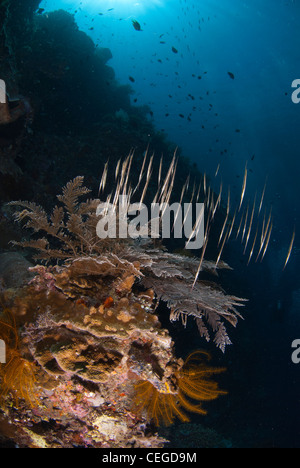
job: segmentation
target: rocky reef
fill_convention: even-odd
[[[0,4],[0,55],[1,79],[6,82],[7,102],[0,105],[0,198],[6,201],[18,198],[35,200],[40,203],[52,203],[61,186],[79,174],[84,175],[92,189],[96,190],[99,175],[108,156],[114,161],[134,148],[140,159],[148,144],[158,154],[164,153],[166,162],[176,145],[167,140],[163,133],[156,130],[150,117],[149,109],[146,105],[131,104],[132,87],[116,81],[114,69],[108,64],[112,54],[106,47],[97,47],[87,35],[79,30],[73,15],[61,10],[46,15],[37,13],[39,0],[28,1],[9,0]],[[181,162],[183,178],[188,172],[188,162]]]
[[[164,441],[154,434],[145,437],[145,420],[134,415],[132,403],[135,383],[141,378],[152,380],[154,384],[163,384],[179,365],[174,358],[172,341],[167,332],[160,328],[157,316],[153,314],[154,304],[153,290],[135,294],[132,290],[134,276],[126,268],[127,264],[114,269],[103,263],[101,273],[84,277],[67,268],[47,268],[39,266],[30,269],[34,276],[23,288],[13,292],[6,289],[3,298],[10,306],[10,313],[17,317],[18,325],[22,324],[19,347],[22,356],[35,363],[31,385],[21,376],[19,385],[8,377],[10,361],[2,369],[2,379],[8,382],[5,389],[2,384],[2,411],[16,432],[18,443],[31,446],[56,447],[84,446],[103,447],[160,447]],[[24,385],[29,389],[24,402],[20,390]],[[3,321],[1,332],[6,328]]]
[[[171,424],[176,415],[185,421],[189,419],[181,410],[179,383],[183,370],[183,361],[175,357],[174,344],[167,330],[161,328],[156,311],[156,299],[153,289],[138,288],[134,283],[139,274],[138,266],[125,261],[115,263],[90,259],[82,269],[76,260],[71,265],[60,267],[35,266],[29,269],[29,274],[35,274],[23,287],[5,289],[1,294],[2,310],[0,328],[0,336],[5,338],[8,347],[6,364],[1,366],[1,411],[2,427],[8,426],[10,430],[5,429],[4,434],[22,446],[39,447],[161,447],[165,442],[150,423],[153,417],[157,426],[162,422]],[[187,391],[187,395],[202,401],[216,398],[223,393],[209,377],[220,370],[198,364],[203,394],[198,396]],[[150,394],[147,400],[152,406],[147,408],[139,407],[138,402],[142,394],[139,385],[146,382],[156,393],[155,402]],[[6,317],[12,316],[16,322],[14,339],[8,338],[4,331],[13,324]],[[205,411],[202,406],[189,404],[186,408],[190,411]],[[165,402],[159,402],[158,395],[162,395],[173,409],[173,415]]]

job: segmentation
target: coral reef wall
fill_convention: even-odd
[[[78,29],[73,16],[62,10],[45,15],[36,14],[39,1],[22,2],[15,0],[8,0],[0,6],[1,23],[0,48],[1,78],[5,80],[9,97],[10,115],[18,108],[19,115],[0,127],[0,197],[5,200],[20,198],[30,199],[51,205],[61,186],[79,174],[84,175],[90,187],[96,189],[108,154],[113,162],[134,148],[139,159],[148,145],[159,156],[164,153],[166,163],[170,159],[175,147],[161,132],[156,131],[151,121],[150,109],[146,106],[131,105],[130,100],[131,89],[129,85],[122,85],[116,81],[113,70],[109,65],[111,53],[108,49],[95,46],[89,37]],[[180,157],[182,180],[186,177],[190,165]]]
[[[185,422],[189,418],[180,407],[203,414],[205,410],[198,401],[214,399],[223,394],[209,378],[215,372],[205,363],[189,374],[182,359],[176,357],[173,341],[168,331],[161,326],[157,311],[158,302],[163,299],[169,306],[174,320],[190,315],[196,319],[201,336],[208,340],[213,332],[215,344],[223,350],[230,341],[222,321],[235,326],[239,314],[235,307],[240,304],[238,299],[203,283],[188,301],[185,279],[190,285],[199,261],[158,250],[128,249],[121,251],[115,243],[106,253],[95,251],[88,256],[82,250],[82,237],[77,238],[76,256],[53,262],[48,266],[30,264],[11,244],[12,239],[24,246],[25,234],[12,221],[12,206],[5,203],[14,200],[28,200],[26,207],[33,213],[41,204],[47,212],[52,212],[50,231],[61,234],[60,240],[68,241],[73,235],[74,219],[80,215],[84,221],[89,220],[88,202],[75,207],[69,218],[59,219],[62,211],[54,209],[57,194],[68,181],[80,175],[95,195],[108,155],[113,168],[121,158],[134,149],[134,163],[131,170],[133,179],[138,177],[146,149],[158,156],[153,159],[153,170],[158,172],[161,155],[168,171],[176,146],[154,128],[149,107],[132,106],[130,102],[131,88],[118,83],[109,64],[110,50],[97,47],[77,26],[72,15],[62,11],[40,16],[36,11],[39,1],[8,0],[0,4],[0,51],[1,77],[6,83],[8,100],[0,105],[0,224],[1,240],[0,277],[0,334],[7,342],[7,362],[1,368],[1,402],[0,431],[7,438],[25,447],[161,447],[166,441],[158,435],[156,426],[163,422],[171,424],[176,416]],[[201,177],[177,149],[177,182],[173,189],[174,197],[178,199],[189,174],[191,191],[195,177]],[[192,388],[199,383],[200,374],[204,378],[202,395]],[[45,238],[40,238],[35,245],[47,251]],[[144,391],[150,396],[147,407],[142,406]],[[62,253],[57,236],[54,251]],[[114,178],[114,170],[108,174],[108,186]],[[19,217],[25,219],[26,208]],[[197,404],[189,402],[195,397]]]
[[[174,344],[167,330],[163,329],[156,314],[157,302],[153,290],[139,287],[135,280],[141,275],[138,264],[120,260],[117,256],[79,259],[62,267],[46,267],[39,265],[25,270],[34,278],[25,278],[22,256],[16,254],[10,259],[14,263],[19,287],[4,288],[1,295],[0,337],[5,339],[7,346],[7,363],[0,366],[0,396],[1,400],[0,425],[3,435],[20,446],[39,447],[69,447],[130,448],[161,447],[165,442],[150,423],[153,418],[157,427],[162,422],[169,424],[177,417],[184,421],[190,420],[181,407],[190,412],[207,413],[200,403],[212,400],[225,393],[218,389],[217,383],[210,380],[211,375],[221,371],[208,366],[201,358],[203,352],[185,362],[175,357]],[[86,268],[77,266],[84,261]],[[12,431],[7,430],[8,423]]]

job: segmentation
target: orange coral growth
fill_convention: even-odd
[[[219,373],[224,371],[224,368],[214,368],[207,365],[204,359],[209,360],[211,355],[204,351],[195,351],[188,356],[178,376],[178,389],[179,387],[178,398],[180,403],[186,410],[202,414],[208,413],[202,408],[201,404],[196,405],[188,400],[185,396],[197,401],[210,401],[215,399],[222,395],[227,394],[227,392],[223,391],[218,388],[218,383],[209,378],[214,374]]]
[[[105,307],[103,308],[108,308],[112,306],[113,306],[114,302],[113,298],[110,296],[106,298],[103,305]]]
[[[189,419],[181,409],[178,403],[178,394],[172,393],[170,388],[166,383],[164,391],[159,391],[150,381],[141,381],[135,386],[136,394],[134,401],[134,409],[139,414],[146,410],[147,419],[152,419],[157,426],[162,422],[166,425],[172,424],[176,416],[184,422],[190,421]]]
[[[177,387],[176,391],[172,390],[171,386],[166,382],[159,391],[154,385],[148,381],[141,381],[135,386],[136,394],[134,401],[135,409],[137,413],[141,413],[145,411],[148,419],[153,419],[157,427],[161,423],[168,425],[172,424],[176,416],[183,422],[188,422],[189,418],[186,414],[184,410],[191,412],[202,414],[206,414],[206,410],[202,408],[201,404],[196,404],[188,398],[199,402],[213,400],[228,392],[219,390],[217,382],[210,380],[211,375],[224,371],[224,368],[213,368],[208,366],[203,358],[210,359],[209,354],[203,351],[197,351],[189,355],[181,369],[175,375],[177,382]]]
[[[3,339],[6,345],[6,363],[0,365],[0,398],[4,398],[9,394],[11,394],[16,405],[18,405],[20,399],[24,399],[31,407],[38,402],[34,394],[34,385],[35,381],[34,364],[28,361],[21,356],[19,345],[19,339],[15,319],[13,315],[6,309],[3,314],[4,318],[0,320],[0,338]]]

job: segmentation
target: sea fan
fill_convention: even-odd
[[[140,282],[147,288],[153,288],[158,299],[166,302],[171,311],[170,318],[173,322],[180,318],[185,325],[187,317],[191,316],[195,318],[201,336],[210,341],[210,329],[214,334],[214,342],[224,353],[226,345],[231,344],[224,324],[225,320],[235,327],[239,318],[243,318],[236,308],[242,305],[247,300],[225,294],[217,283],[198,280],[193,286],[193,282],[199,263],[199,259],[187,257],[155,249],[144,250],[130,248],[125,254],[127,259],[138,259],[140,263],[140,268],[143,275]],[[203,261],[201,267],[201,271],[206,271],[215,275],[217,271],[215,262]],[[228,264],[219,261],[218,268],[229,269]]]
[[[218,288],[210,286],[200,281],[192,288],[192,284],[176,278],[169,278],[163,281],[159,279],[147,278],[142,281],[147,288],[151,285],[157,294],[158,298],[166,302],[171,311],[170,320],[175,321],[181,318],[184,325],[188,316],[193,316],[196,320],[200,335],[208,341],[210,340],[210,328],[214,334],[214,343],[224,352],[225,346],[231,343],[227,333],[224,321],[228,322],[235,327],[239,318],[243,318],[235,307],[243,305],[243,299],[226,295],[223,291]]]
[[[214,343],[224,352],[226,345],[231,343],[226,330],[225,321],[236,327],[238,318],[242,318],[236,307],[243,305],[243,299],[228,295],[215,283],[208,283],[201,280],[201,272],[206,271],[216,275],[217,269],[230,267],[220,260],[220,252],[217,262],[205,261],[204,256],[211,224],[220,201],[220,196],[214,204],[213,196],[209,194],[206,204],[209,208],[206,232],[206,237],[201,259],[189,257],[168,252],[162,247],[155,246],[155,241],[149,238],[142,242],[138,239],[127,238],[123,239],[108,238],[102,239],[97,236],[96,228],[99,217],[96,210],[100,200],[92,199],[82,202],[79,198],[86,195],[90,192],[83,184],[83,177],[77,177],[66,185],[58,199],[63,206],[56,206],[49,217],[43,208],[31,202],[11,202],[10,205],[19,206],[23,209],[15,213],[16,222],[25,222],[24,227],[33,230],[35,234],[45,233],[47,237],[40,237],[16,243],[26,248],[32,248],[38,253],[35,258],[49,261],[54,259],[66,262],[69,268],[81,270],[81,276],[96,275],[98,270],[102,272],[103,268],[115,269],[115,276],[118,269],[131,271],[141,287],[151,288],[155,291],[158,301],[164,300],[171,310],[170,320],[182,319],[185,325],[188,315],[195,318],[201,336],[208,341],[212,332],[214,336]],[[118,211],[118,198],[120,194],[129,194],[127,198],[129,203],[142,184],[144,174],[145,180],[139,199],[139,204],[144,201],[151,176],[153,155],[150,159],[147,170],[145,169],[146,153],[138,181],[134,189],[131,188],[130,176],[133,154],[129,155],[123,163],[119,161],[114,172],[117,180],[115,191],[108,195],[105,203],[111,203],[112,209]],[[169,202],[173,188],[176,169],[175,155],[165,177],[161,178],[161,165],[159,169],[158,188],[154,198],[163,207]],[[99,193],[105,189],[108,168],[106,163],[99,188]],[[181,200],[185,190],[183,186]]]

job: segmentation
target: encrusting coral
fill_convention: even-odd
[[[156,434],[145,436],[145,421],[153,420],[155,424],[171,424],[176,417],[188,422],[186,411],[206,414],[200,402],[214,399],[225,393],[209,378],[222,370],[208,366],[204,360],[209,355],[199,352],[188,357],[186,362],[175,357],[174,344],[167,330],[162,329],[157,315],[159,300],[165,300],[171,309],[171,319],[183,318],[183,324],[190,314],[196,319],[201,335],[210,340],[209,328],[214,334],[215,344],[224,351],[226,344],[230,343],[223,320],[235,326],[240,315],[235,307],[242,304],[242,300],[225,294],[219,287],[200,281],[199,271],[206,270],[216,274],[216,263],[201,259],[201,268],[197,259],[170,253],[149,241],[144,245],[137,239],[100,239],[95,232],[99,216],[96,210],[100,200],[79,202],[79,198],[89,192],[83,185],[83,177],[78,177],[65,186],[59,200],[63,205],[55,207],[50,218],[41,207],[31,202],[14,202],[10,205],[23,207],[15,216],[17,221],[25,223],[25,227],[47,236],[21,241],[19,245],[36,250],[38,259],[47,260],[48,266],[38,264],[30,268],[31,279],[14,291],[2,293],[3,310],[9,309],[18,322],[18,346],[27,371],[34,364],[34,378],[28,388],[30,395],[34,383],[36,401],[31,402],[23,390],[23,402],[18,402],[18,417],[14,417],[13,396],[7,389],[3,413],[14,423],[20,445],[56,447],[84,446],[103,447],[161,447],[165,441]],[[129,175],[133,154],[114,170],[117,181],[116,191],[109,199],[117,199],[117,194],[130,192]],[[160,202],[165,203],[170,197],[174,181],[176,165],[174,161],[162,183]],[[149,179],[147,174],[139,201],[144,199]],[[104,189],[107,174],[104,170],[99,191]],[[143,176],[142,170],[137,186],[141,184]],[[219,261],[218,268],[228,266]],[[41,437],[40,425],[45,429]],[[192,288],[196,274],[197,282]],[[7,381],[2,377],[2,386]]]
[[[12,421],[18,434],[18,444],[29,446],[41,445],[52,447],[60,446],[127,447],[161,446],[165,441],[154,434],[146,438],[143,418],[133,413],[131,402],[134,394],[134,384],[141,379],[160,385],[167,381],[179,365],[174,356],[173,343],[167,331],[162,329],[154,312],[155,298],[152,290],[133,291],[133,272],[117,265],[115,275],[112,263],[109,269],[104,261],[102,271],[100,265],[92,276],[81,277],[76,268],[35,266],[32,270],[36,276],[25,286],[5,299],[10,303],[12,312],[22,326],[19,330],[20,349],[25,362],[35,361],[34,383],[34,393],[36,397],[32,407],[21,393],[18,403],[11,392],[7,392],[1,406],[7,418]],[[41,440],[33,436],[40,433],[41,423],[45,429]]]

